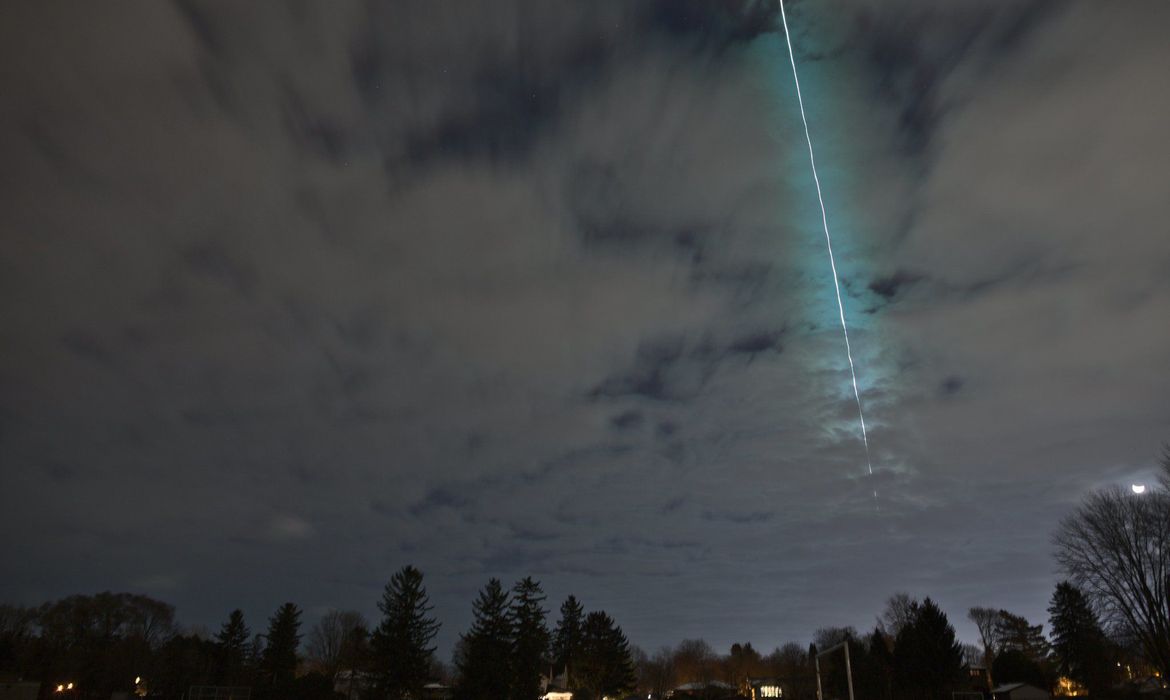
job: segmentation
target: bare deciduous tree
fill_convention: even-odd
[[[917,601],[906,592],[897,592],[888,598],[885,609],[878,620],[879,627],[885,635],[892,638],[897,636],[900,631],[913,617],[913,610]]]
[[[680,683],[698,682],[705,683],[715,680],[718,657],[708,643],[701,639],[686,639],[679,643],[675,649],[672,663]]]
[[[982,647],[982,665],[984,666],[988,688],[994,687],[991,673],[991,669],[995,651],[999,646],[998,632],[1001,615],[1001,611],[997,609],[981,607],[971,607],[968,613],[968,619],[976,625],[979,634]]]
[[[1134,495],[1113,487],[1089,495],[1077,511],[1063,521],[1054,537],[1057,561],[1065,572],[1083,590],[1100,612],[1105,622],[1138,642],[1147,661],[1157,668],[1164,677],[1170,676],[1170,528],[1170,491],[1160,490]]]
[[[675,687],[676,683],[675,672],[673,660],[674,652],[669,646],[660,648],[652,657],[637,660],[641,667],[641,676],[642,684],[654,694],[659,697],[665,697],[667,693]]]
[[[308,641],[308,654],[310,659],[324,673],[332,677],[340,670],[353,669],[353,650],[356,644],[363,642],[368,632],[368,626],[363,616],[359,612],[330,610],[311,629]]]

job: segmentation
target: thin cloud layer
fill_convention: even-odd
[[[894,589],[932,596],[956,619],[971,605],[1000,605],[1041,621],[1054,579],[1047,533],[1087,488],[1149,471],[1170,417],[1170,260],[1163,189],[1170,104],[1160,87],[1162,5],[920,3],[910,2],[789,6],[843,277],[878,474],[867,478],[804,147],[773,3],[289,4],[282,7],[151,3],[101,10],[40,4],[11,10],[1,26],[0,303],[0,484],[6,600],[33,602],[78,591],[133,588],[177,602],[183,620],[212,626],[238,605],[258,620],[282,602],[372,610],[382,584],[406,562],[426,571],[448,648],[468,621],[472,594],[489,576],[541,578],[553,602],[571,592],[612,614],[647,649],[688,637],[769,647],[836,623],[865,627]]]

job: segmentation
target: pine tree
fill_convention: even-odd
[[[218,671],[219,683],[229,685],[240,683],[247,655],[249,638],[251,633],[245,623],[243,614],[241,610],[237,609],[231,612],[228,619],[222,626],[215,638],[219,651],[219,667]]]
[[[408,697],[417,698],[429,679],[434,648],[431,644],[439,629],[438,621],[429,615],[432,608],[423,584],[423,575],[417,568],[408,565],[393,575],[385,588],[379,606],[384,618],[372,637],[375,656],[381,678],[380,687],[385,697],[395,700]]]
[[[931,699],[945,696],[961,678],[964,666],[962,648],[946,616],[929,597],[920,603],[915,603],[909,620],[896,637],[894,652],[894,668],[896,682],[905,697]]]
[[[556,666],[564,670],[567,687],[572,688],[577,686],[574,670],[575,662],[580,657],[582,641],[582,630],[584,618],[583,606],[573,595],[569,595],[560,608],[561,618],[556,628],[552,643],[553,659]]]
[[[1109,666],[1109,645],[1098,620],[1082,591],[1068,581],[1057,584],[1049,609],[1053,641],[1052,646],[1059,673],[1085,685],[1092,695],[1108,689],[1111,681],[1111,670]]]
[[[872,696],[881,700],[890,700],[893,696],[893,679],[894,659],[889,647],[886,635],[879,626],[874,629],[869,639],[868,657],[873,678]]]
[[[1046,660],[1050,649],[1048,642],[1043,633],[1043,625],[1030,625],[1026,618],[1011,613],[1005,610],[1000,610],[999,618],[996,624],[996,634],[1000,646],[998,653],[1008,650],[1017,650],[1036,663],[1041,664]]]
[[[513,638],[512,627],[508,614],[509,600],[498,579],[492,578],[480,592],[473,604],[473,623],[469,631],[462,636],[456,658],[457,678],[456,696],[462,700],[475,700],[491,698],[500,700],[509,697],[511,688],[510,662]]]
[[[540,695],[540,682],[542,673],[545,669],[549,649],[550,637],[546,622],[547,611],[540,606],[546,598],[538,582],[528,576],[514,585],[509,616],[513,634],[512,647],[512,700],[533,700]]]
[[[256,633],[247,648],[245,656],[245,667],[250,674],[257,674],[261,669],[264,656],[266,638],[264,634]]]
[[[629,644],[622,631],[606,613],[599,611],[588,614],[583,624],[581,658],[578,664],[579,674],[584,689],[598,699],[608,696],[621,696],[634,688],[636,680]]]
[[[263,670],[270,686],[277,688],[287,687],[294,678],[298,662],[297,653],[301,636],[299,632],[301,611],[294,603],[284,603],[270,619],[266,644],[261,662]]]

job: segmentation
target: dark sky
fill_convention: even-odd
[[[1091,487],[1147,479],[1170,429],[1170,94],[1166,89],[1170,3],[862,1],[793,2],[788,9],[842,277],[877,476],[867,478],[820,222],[776,8],[766,2],[145,2],[4,4],[0,28],[0,600],[32,603],[75,592],[133,589],[176,603],[182,622],[213,627],[240,605],[255,629],[285,599],[304,606],[309,621],[331,606],[368,613],[391,572],[410,562],[423,569],[441,621],[444,653],[468,622],[472,595],[490,576],[540,578],[554,608],[568,592],[610,613],[644,649],[700,635],[722,650],[734,640],[768,648],[835,624],[867,628],[893,591],[934,596],[970,642],[969,605],[1003,606],[1040,622],[1056,579],[1049,533]]]

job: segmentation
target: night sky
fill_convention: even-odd
[[[703,636],[719,650],[738,640],[766,650],[834,624],[868,628],[896,590],[937,599],[967,642],[976,638],[964,615],[970,605],[1001,606],[1041,623],[1057,576],[1049,539],[1056,524],[1092,487],[1149,480],[1170,430],[1170,94],[1167,2],[792,1],[787,10],[838,258],[876,475],[868,478],[822,233],[777,7],[767,2],[144,2],[4,4],[0,26],[0,601],[31,604],[73,593],[129,589],[175,603],[180,621],[213,629],[237,606],[255,629],[286,599],[304,606],[308,623],[330,607],[359,609],[370,617],[387,578],[405,563],[421,567],[442,624],[442,657],[469,623],[472,597],[490,576],[539,578],[554,610],[569,592],[608,612],[643,649]]]

